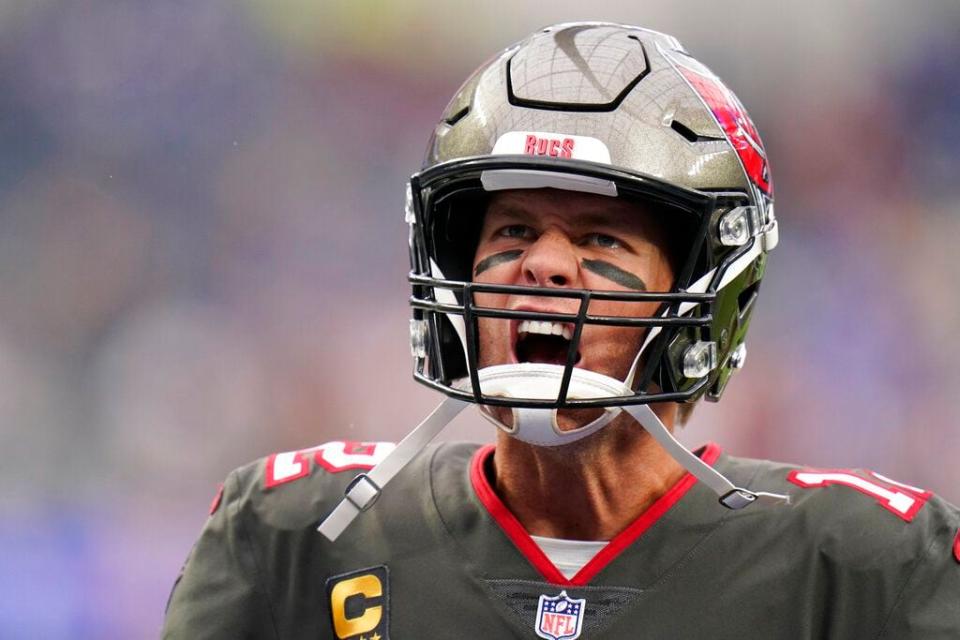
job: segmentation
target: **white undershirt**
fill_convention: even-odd
[[[535,536],[530,536],[541,549],[547,557],[567,579],[570,579],[584,566],[603,548],[607,545],[607,541],[588,541],[572,540]]]

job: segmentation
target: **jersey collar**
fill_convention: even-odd
[[[686,505],[688,494],[699,484],[693,474],[687,473],[623,531],[615,537],[569,581],[547,557],[494,491],[483,469],[495,452],[495,445],[487,445],[477,450],[470,463],[469,480],[476,500],[518,551],[543,579],[554,584],[572,586],[587,585],[616,559],[629,550],[635,553],[655,553],[655,564],[663,563],[678,551],[688,548],[685,540],[695,543],[705,534],[704,527],[710,521],[719,523],[726,510],[710,498],[709,492],[702,487],[691,496],[697,504]],[[677,529],[669,533],[670,543],[655,550],[650,548],[659,546],[656,540],[642,550],[634,544],[654,528],[659,529],[658,533],[664,534],[666,530]],[[710,443],[698,450],[696,455],[712,466],[721,456],[721,450],[716,444]],[[644,569],[651,569],[651,562],[644,561]],[[698,509],[706,509],[706,521]],[[671,518],[665,518],[669,511]]]

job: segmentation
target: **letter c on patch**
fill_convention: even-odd
[[[347,602],[351,597],[356,596],[365,600],[379,597],[383,595],[383,586],[377,575],[366,574],[335,583],[330,593],[331,610],[335,632],[339,638],[348,638],[371,631],[379,625],[382,617],[382,605],[368,606],[363,602],[361,614],[353,617],[348,617]]]

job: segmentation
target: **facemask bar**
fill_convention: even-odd
[[[765,248],[762,237],[741,247],[729,255],[716,267],[701,276],[687,287],[688,294],[711,292],[715,293],[741,274],[744,270]],[[654,326],[648,333],[635,359],[625,382],[629,386],[634,379],[640,362],[641,356],[653,341],[658,338],[665,344],[670,341],[670,336],[661,334],[662,326]],[[683,316],[693,308],[694,302],[686,301],[680,303],[678,307],[664,310],[663,316],[673,313],[679,316]],[[644,373],[640,378],[645,380],[652,376],[658,364],[656,360],[648,359]]]
[[[614,396],[590,399],[568,399],[567,393],[585,325],[632,327],[669,329],[683,327],[708,327],[712,321],[711,316],[633,317],[595,315],[588,312],[590,303],[595,300],[631,302],[657,302],[678,305],[684,303],[707,305],[716,298],[713,293],[629,292],[547,288],[445,281],[423,276],[410,275],[410,281],[415,284],[456,291],[464,303],[455,305],[414,298],[409,302],[413,308],[437,314],[449,314],[463,317],[466,334],[468,369],[473,393],[428,380],[419,367],[415,374],[420,380],[452,396],[486,405],[537,408],[576,408],[614,406],[651,402],[650,395],[641,393],[630,396]],[[479,318],[494,318],[504,320],[533,320],[569,323],[574,327],[567,353],[563,376],[557,398],[550,400],[531,398],[509,398],[484,394],[478,375],[478,322]],[[477,293],[487,293],[550,298],[579,299],[578,313],[568,314],[479,307],[474,302]],[[688,391],[680,394],[656,394],[656,401],[681,400],[688,396]]]

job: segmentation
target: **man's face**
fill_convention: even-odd
[[[568,289],[669,292],[673,279],[662,223],[641,205],[616,198],[548,189],[502,191],[493,196],[487,210],[473,262],[473,278],[475,282]],[[565,364],[573,324],[480,318],[479,325],[479,367],[522,362]],[[588,325],[583,330],[576,365],[623,381],[642,342],[646,329]],[[577,299],[525,295],[477,294],[476,305],[483,307],[576,314],[580,303]],[[640,303],[593,301],[588,312],[594,315],[643,317],[653,315],[660,303]]]

